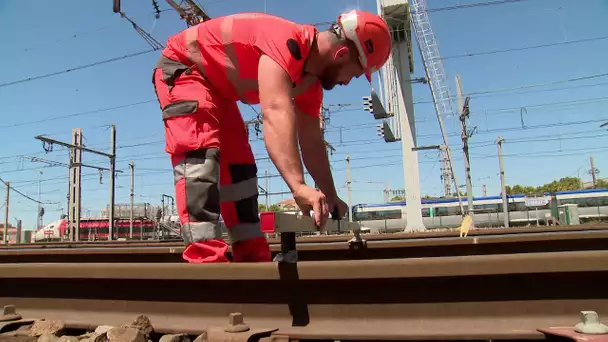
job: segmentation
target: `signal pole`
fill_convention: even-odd
[[[469,103],[470,97],[466,97],[463,104],[462,89],[460,75],[456,75],[458,99],[460,110],[460,117],[462,131],[461,136],[463,144],[463,148],[465,169],[465,174],[467,198],[467,213],[475,223],[473,214],[474,210],[473,201],[473,194],[470,170],[470,163],[468,141],[470,137],[470,132],[468,131],[466,121],[470,116]]]
[[[509,227],[508,206],[506,190],[503,161],[502,146],[502,142],[505,140],[499,136],[496,141],[498,150],[499,162],[500,175],[501,181],[501,191],[503,203],[503,207],[504,225],[507,229]]]
[[[487,191],[486,184],[483,184],[482,189],[483,197],[486,197],[487,195]]]

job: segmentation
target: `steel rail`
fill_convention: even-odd
[[[205,330],[226,325],[228,313],[241,312],[252,330],[268,332],[266,336],[285,336],[290,339],[377,340],[483,340],[545,339],[539,329],[551,327],[572,327],[579,321],[580,310],[594,310],[600,315],[608,313],[608,251],[569,252],[379,260],[242,264],[75,264],[0,264],[0,305],[12,304],[23,317],[40,317],[63,320],[70,326],[88,327],[102,324],[119,325],[139,314],[148,315],[158,331],[198,334]]]
[[[170,246],[179,247],[183,245],[182,240],[171,240],[167,241],[159,240],[132,240],[120,241],[91,241],[69,242],[51,242],[11,244],[7,246],[0,246],[0,250],[21,249],[68,248],[110,247],[127,246]],[[490,236],[503,235],[570,232],[583,231],[608,230],[608,224],[583,224],[585,225],[561,226],[522,227],[520,228],[480,228],[472,230],[468,233],[468,237],[483,236]],[[455,229],[444,231],[438,229],[435,229],[424,232],[367,234],[363,235],[367,241],[376,240],[383,240],[427,239],[459,237],[459,232]],[[352,237],[350,234],[337,234],[335,235],[320,235],[302,236],[297,238],[298,244],[305,243],[318,243],[339,242],[346,241]],[[278,244],[281,239],[271,237],[267,240],[272,244]]]
[[[367,240],[367,249],[352,250],[345,240],[335,242],[313,243],[300,243],[297,247],[300,260],[317,261],[328,260],[383,259],[500,254],[507,254],[533,252],[544,252],[602,250],[608,245],[608,230],[597,230],[537,233],[469,236],[465,238],[445,237],[431,239],[415,238],[396,240]],[[150,263],[154,262],[175,263],[183,262],[181,256],[183,245],[148,244],[144,246],[116,246],[109,248],[103,245],[80,248],[8,249],[0,250],[0,263],[53,262],[131,262]],[[280,246],[275,244],[270,246],[274,256],[280,251]]]

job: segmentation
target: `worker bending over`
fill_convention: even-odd
[[[288,186],[303,214],[313,210],[315,224],[322,229],[331,211],[336,207],[340,218],[346,214],[348,207],[336,194],[319,120],[324,89],[329,90],[338,84],[347,85],[353,77],[364,75],[371,83],[371,74],[385,63],[391,51],[391,38],[386,24],[379,16],[364,11],[354,10],[339,16],[337,22],[326,31],[320,32],[313,26],[298,24],[276,16],[258,13],[242,13],[208,20],[170,37],[154,69],[153,82],[162,112],[166,142],[165,151],[169,153],[173,167],[177,207],[186,246],[182,257],[190,263],[229,262],[225,255],[228,246],[222,238],[218,220],[221,213],[231,239],[233,262],[271,261],[271,255],[268,244],[260,228],[258,209],[257,167],[248,139],[247,129],[236,102],[261,105],[264,139],[269,156]],[[319,191],[305,183],[298,147],[298,141],[306,168],[318,186]]]

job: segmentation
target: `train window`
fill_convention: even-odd
[[[479,213],[495,213],[501,211],[502,211],[502,204],[482,204],[480,205],[474,205],[474,211],[478,212]]]
[[[438,216],[447,216],[449,215],[447,207],[436,207],[435,210],[435,215]]]
[[[396,210],[381,210],[361,212],[355,212],[353,218],[356,221],[381,220],[394,219],[399,219],[402,217],[400,208]]]
[[[514,202],[516,203],[510,202],[512,203],[508,203],[508,208],[509,212],[517,211],[521,212],[529,210],[528,209],[525,203],[526,202]],[[500,205],[500,210],[498,211],[502,211],[502,205]]]
[[[558,203],[559,205],[568,204],[576,204],[579,208],[592,207],[596,207],[601,206],[608,205],[608,196],[603,196],[601,197],[576,198],[559,199]]]
[[[461,215],[461,212],[460,207],[456,206],[452,207],[435,207],[434,210],[435,216],[448,216]]]
[[[422,211],[422,217],[431,217],[431,208],[422,208],[421,213]]]
[[[354,212],[353,215],[353,220],[356,221],[365,221],[369,220],[370,214],[369,216],[369,212]]]
[[[457,215],[461,215],[462,213],[460,207],[448,207],[448,215],[452,216]]]

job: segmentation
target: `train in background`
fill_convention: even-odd
[[[164,211],[164,197],[170,196],[163,195],[163,207],[151,205],[147,203],[134,203],[132,209],[133,219],[133,240],[168,239],[181,239],[179,219],[177,215],[169,214],[175,210]],[[108,240],[109,230],[109,205],[102,209],[100,217],[81,217],[78,232],[78,241],[101,241]],[[47,224],[33,233],[32,242],[46,242],[69,241],[67,218],[63,215],[60,219]],[[124,239],[129,239],[131,204],[116,203],[114,207],[114,221],[113,240]]]
[[[558,192],[554,194],[545,193],[541,196],[529,197],[523,194],[507,195],[509,226],[524,226],[540,224],[547,224],[547,220],[555,220],[557,207],[566,204],[576,204],[580,223],[596,220],[608,220],[608,189],[589,189]],[[391,233],[403,231],[406,225],[407,219],[405,215],[405,202],[393,202],[380,204],[359,204],[352,207],[352,213],[353,221],[360,222],[361,226],[380,233]],[[423,223],[427,229],[459,227],[462,219],[460,207],[457,198],[441,198],[439,199],[422,199],[422,211]],[[504,225],[503,202],[501,196],[473,197],[474,219],[475,227],[500,227]],[[462,200],[465,209],[468,204],[465,196]]]
[[[168,239],[182,239],[179,235],[179,225],[175,223],[177,216],[169,216],[160,221],[148,219],[137,219],[133,221],[133,240]],[[101,241],[108,240],[109,230],[108,218],[102,217],[94,218],[81,218],[80,222],[79,237],[79,241]],[[68,229],[68,224],[67,219],[63,218],[52,222],[44,226],[33,234],[32,242],[56,242],[69,240]],[[130,225],[129,219],[124,219],[120,218],[115,220],[113,236],[114,240],[121,239],[129,239]]]

